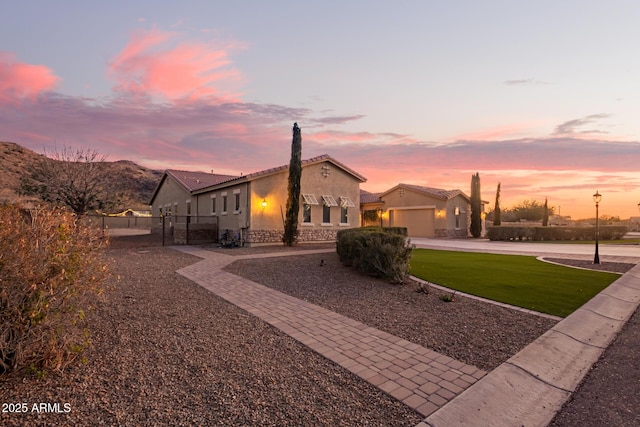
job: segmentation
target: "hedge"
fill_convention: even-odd
[[[522,227],[500,226],[488,227],[487,236],[491,241],[513,241],[517,240],[546,241],[570,241],[575,240],[579,241],[595,239],[595,227]],[[599,226],[599,240],[613,240],[620,239],[627,233],[627,227],[623,226]]]
[[[364,227],[338,231],[337,236],[337,245],[336,249],[340,260],[344,265],[354,268],[366,274],[387,279],[394,283],[402,283],[409,272],[409,263],[413,247],[407,238],[407,229],[402,227]]]

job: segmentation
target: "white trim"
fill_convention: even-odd
[[[213,194],[211,195],[210,196],[211,199],[216,199],[216,194]]]
[[[350,224],[348,223],[339,223],[339,226],[342,227],[350,226]]]
[[[186,199],[186,202],[184,203],[189,204],[191,203],[191,199]]]
[[[227,196],[228,194],[228,192],[226,191],[224,192],[223,193],[222,191],[221,196]]]
[[[312,223],[308,223],[302,222],[300,225],[304,227],[312,227],[316,225]]]
[[[335,200],[332,195],[323,195],[321,196],[325,204],[330,207],[333,206],[338,206],[337,202]]]
[[[334,225],[331,223],[321,223],[321,226],[324,227],[329,227]]]
[[[234,189],[233,192],[233,194],[240,194],[241,190],[239,189]]]
[[[340,196],[340,206],[343,207],[355,207],[355,205],[348,196]]]
[[[309,193],[305,194],[302,194],[306,204],[311,205],[317,205],[319,204],[314,194],[310,194]]]

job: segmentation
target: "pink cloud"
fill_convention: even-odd
[[[454,141],[463,140],[484,141],[489,140],[518,138],[523,136],[529,134],[530,130],[535,125],[531,124],[513,124],[506,126],[500,126],[459,135],[452,139]]]
[[[19,62],[16,59],[14,54],[7,52],[0,52],[0,102],[6,102],[23,98],[34,98],[43,92],[51,90],[55,87],[59,80],[52,70],[42,65],[35,65]]]
[[[146,31],[138,31],[133,34],[128,44],[110,63],[109,74],[117,82],[116,91],[153,96],[158,95],[171,100],[184,99],[192,100],[208,97],[215,97],[229,100],[237,100],[239,95],[227,89],[238,85],[243,79],[242,73],[232,67],[232,62],[229,56],[230,51],[244,47],[239,43],[232,43],[221,46],[213,46],[208,44],[191,42],[180,42],[180,33],[154,29]]]

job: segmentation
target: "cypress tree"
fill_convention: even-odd
[[[302,147],[301,130],[296,122],[294,123],[292,144],[291,149],[291,158],[289,167],[288,188],[288,198],[286,208],[286,218],[284,228],[283,243],[287,246],[292,246],[297,242],[298,229],[297,229],[300,204],[300,196],[301,190],[300,186],[302,169],[301,156]]]
[[[500,226],[501,224],[501,218],[500,197],[500,193],[501,183],[498,183],[497,188],[495,201],[495,205],[493,217],[493,225],[496,226]]]
[[[545,198],[545,202],[544,206],[543,215],[542,226],[548,226],[549,217],[549,213],[548,204],[547,198]]]
[[[475,239],[481,236],[482,227],[481,220],[481,205],[480,184],[480,180],[479,173],[475,173],[477,174],[472,175],[471,188],[471,219],[470,230],[471,234]]]

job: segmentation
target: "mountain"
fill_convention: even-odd
[[[122,160],[113,162],[105,162],[110,170],[112,180],[110,184],[116,192],[125,194],[120,205],[115,210],[123,210],[129,208],[137,210],[142,209],[148,209],[148,203],[154,190],[162,177],[163,172],[146,168],[128,160]],[[9,142],[0,142],[0,202],[18,202],[25,201],[31,198],[17,195],[16,190],[20,187],[21,179],[34,165],[46,157],[17,144]]]

